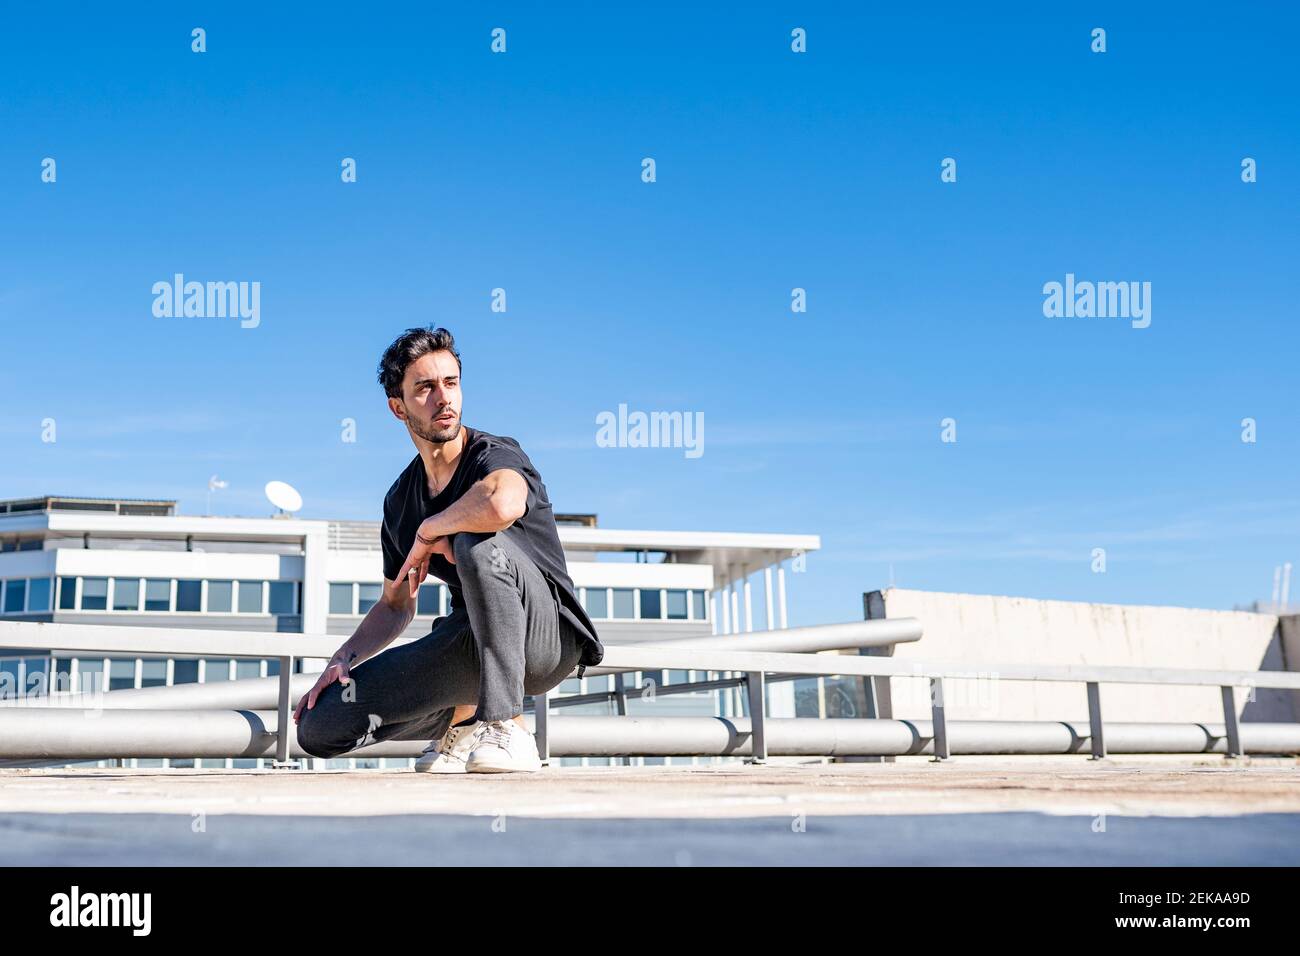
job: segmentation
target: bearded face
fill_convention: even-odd
[[[461,410],[460,367],[454,356],[446,351],[436,351],[422,356],[411,364],[406,371],[402,399],[389,399],[396,413],[400,404],[400,414],[414,436],[432,443],[441,444],[454,440],[461,432]]]
[[[441,444],[455,439],[460,431],[461,421],[459,412],[453,409],[447,408],[436,410],[430,418],[424,419],[420,418],[418,410],[407,408],[409,426],[415,435],[429,442]]]

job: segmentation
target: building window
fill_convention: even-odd
[[[62,577],[58,579],[59,581],[59,610],[74,610],[76,607],[76,585],[77,579],[74,577]]]
[[[178,659],[173,661],[173,685],[178,685],[198,682],[199,663],[197,659]]]
[[[667,618],[671,620],[686,620],[688,616],[688,592],[684,590],[667,590]]]
[[[206,683],[230,680],[230,659],[203,659],[203,676],[202,681]]]
[[[296,613],[295,603],[296,589],[297,582],[291,581],[271,581],[269,585],[269,613],[276,615],[292,615]]]
[[[176,611],[181,612],[200,612],[202,608],[202,580],[178,580],[176,587]]]
[[[248,581],[240,580],[238,584],[238,609],[240,613],[263,613],[263,581]]]
[[[51,600],[52,578],[35,578],[29,580],[28,587],[27,606],[28,612],[45,612],[51,610]]]
[[[147,659],[142,661],[141,668],[141,687],[148,687],[167,686],[167,661],[163,659]]]
[[[608,591],[604,588],[587,588],[585,592],[585,607],[589,616],[595,619],[608,617]]]
[[[633,589],[614,588],[612,592],[613,598],[613,618],[618,619],[631,619],[635,616],[634,611],[634,593]]]
[[[254,659],[237,659],[235,663],[235,679],[239,680],[257,678],[261,678],[261,661]]]
[[[661,595],[659,589],[640,589],[640,618],[644,620],[658,620],[662,618],[661,607]]]
[[[171,610],[171,579],[147,579],[145,585],[145,611],[166,612]]]
[[[79,693],[100,693],[105,690],[104,681],[104,663],[102,658],[88,660],[80,657],[77,662],[78,677],[77,684]]]
[[[707,609],[708,603],[706,599],[707,596],[705,592],[700,590],[692,590],[691,595],[693,606],[693,619],[702,621],[707,619]]]
[[[329,610],[330,614],[349,615],[354,614],[353,605],[353,585],[349,583],[330,583],[329,588]]]
[[[140,597],[139,579],[113,578],[113,611],[139,611]]]
[[[207,591],[207,612],[212,613],[228,613],[232,611],[233,582],[228,580],[209,581]]]
[[[81,610],[105,610],[107,606],[108,578],[82,578]]]
[[[4,613],[22,613],[24,609],[26,590],[26,582],[20,579],[6,581],[5,585],[3,603]]]
[[[16,658],[0,658],[0,699],[14,699],[22,696],[22,690],[20,682],[19,665],[20,661]]]
[[[365,614],[377,603],[381,595],[382,590],[382,586],[378,584],[369,584],[363,583],[358,585],[358,614]]]
[[[422,616],[429,615],[437,615],[441,613],[441,585],[426,585],[420,587],[418,594],[418,601],[417,614]]]
[[[127,689],[133,689],[135,685],[136,660],[132,659],[111,659],[110,664],[109,679],[109,691]]]

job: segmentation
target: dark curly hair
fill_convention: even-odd
[[[402,384],[405,373],[410,364],[426,354],[437,351],[449,351],[461,368],[461,358],[455,347],[454,337],[446,328],[409,328],[386,348],[380,360],[377,371],[378,380],[387,396],[400,399],[402,395]]]

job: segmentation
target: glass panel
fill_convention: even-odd
[[[54,660],[54,681],[51,691],[58,693],[63,693],[73,690],[71,675],[72,663],[72,658],[63,658]]]
[[[613,618],[618,619],[630,619],[634,617],[634,593],[632,589],[626,589],[614,588],[613,593]]]
[[[261,660],[239,659],[236,662],[236,679],[242,679],[259,678],[261,675]]]
[[[866,715],[865,693],[862,678],[837,676],[825,678],[824,686],[826,718],[858,718]]]
[[[641,619],[657,620],[661,618],[661,598],[659,589],[640,589],[640,615]]]
[[[166,686],[167,664],[166,660],[152,659],[142,660],[141,670],[142,668],[141,687]]]
[[[5,613],[21,613],[24,609],[26,590],[26,581],[22,579],[8,580],[5,585],[3,609]]]
[[[440,585],[429,585],[425,584],[419,590],[417,615],[436,615],[440,613]]]
[[[107,606],[108,578],[82,578],[81,610],[104,610]]]
[[[59,608],[62,610],[71,610],[76,608],[76,577],[61,577],[59,580]]]
[[[687,620],[687,592],[683,590],[668,590],[667,595],[667,618],[671,620]]]
[[[708,603],[706,599],[707,596],[705,592],[700,590],[692,590],[691,594],[693,606],[693,616],[695,620],[707,620],[707,609]]]
[[[170,611],[171,580],[167,579],[147,579],[145,593],[145,611]]]
[[[228,580],[208,581],[207,612],[212,613],[229,613],[232,609],[233,582]]]
[[[240,580],[238,591],[238,609],[240,613],[262,613],[263,601],[263,581],[248,581]]]
[[[329,610],[331,614],[353,615],[352,597],[353,589],[352,583],[330,583]]]
[[[296,582],[290,581],[272,581],[269,585],[269,613],[279,615],[291,615],[295,613],[295,602]]]
[[[278,659],[270,659],[266,661],[266,677],[278,677],[280,673],[280,663]]]
[[[178,580],[176,594],[176,611],[193,612],[201,611],[202,584],[201,580]]]
[[[382,592],[382,586],[378,584],[358,584],[358,614],[365,614],[377,603]]]
[[[98,659],[78,658],[78,690],[82,693],[97,693],[104,691],[104,670],[102,658]]]
[[[48,681],[47,670],[51,660],[47,658],[25,658],[24,691],[26,697],[43,696],[48,693]]]
[[[608,618],[608,593],[606,588],[587,588],[585,594],[585,607],[590,617],[594,618]]]
[[[131,578],[115,578],[113,585],[113,610],[135,611],[139,610],[140,602],[140,594],[139,579]]]
[[[230,663],[229,659],[204,659],[204,675],[203,679],[204,683],[229,680]]]
[[[15,658],[0,659],[0,699],[15,699],[20,696],[19,675],[19,660]]]
[[[29,580],[28,585],[27,607],[29,612],[46,611],[50,610],[52,579],[48,578],[35,578]]]
[[[133,689],[135,685],[134,681],[135,675],[135,659],[111,659],[110,663],[109,680],[109,690]]]
[[[178,685],[198,682],[198,659],[176,659],[173,666],[173,684]]]

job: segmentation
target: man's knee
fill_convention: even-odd
[[[458,574],[467,571],[491,570],[501,559],[495,556],[501,553],[495,533],[458,532],[453,538],[452,550],[456,560]]]
[[[352,749],[354,742],[341,741],[337,733],[330,730],[330,723],[318,709],[322,706],[318,699],[317,707],[310,710],[304,708],[297,725],[296,735],[299,747],[310,756],[329,759],[342,755]]]

